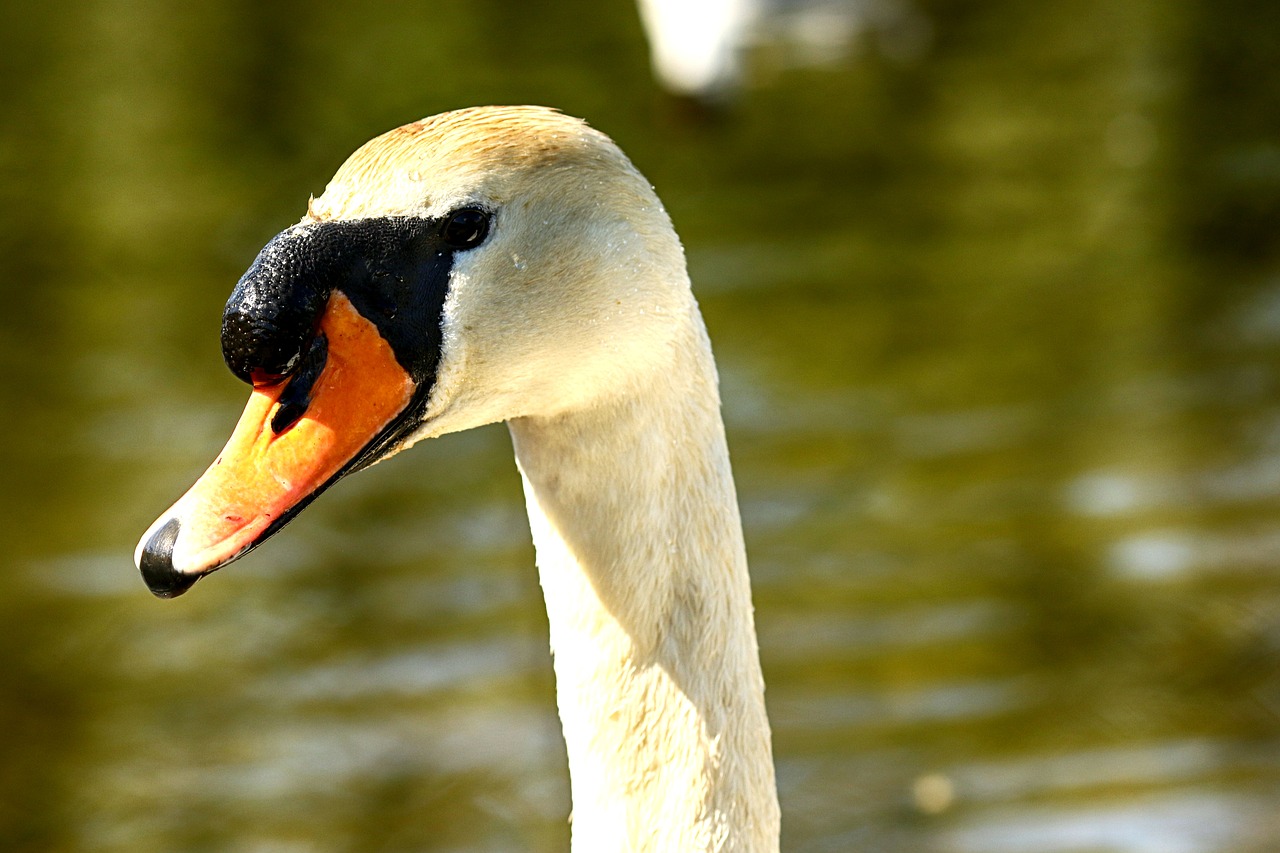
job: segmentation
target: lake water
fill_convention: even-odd
[[[568,849],[568,789],[541,598],[508,436],[501,426],[429,442],[336,488],[269,544],[175,602],[153,601],[130,563],[136,538],[217,454],[247,396],[221,362],[217,331],[224,298],[265,241],[299,216],[348,152],[373,134],[424,115],[472,103],[552,103],[612,134],[659,189],[682,235],[721,367],[725,412],[747,531],[788,849],[797,853],[1262,853],[1280,847],[1280,9],[1271,1],[857,4],[864,14],[777,19],[751,52],[751,80],[720,122],[691,123],[653,90],[636,12],[628,2],[360,4],[359,12],[304,2],[189,4],[116,0],[0,11],[0,201],[1,528],[7,545],[0,597],[0,837],[10,851],[552,851]]]

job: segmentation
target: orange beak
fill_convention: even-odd
[[[334,291],[318,326],[329,342],[325,365],[311,390],[310,401],[300,419],[276,433],[272,424],[288,382],[256,387],[224,450],[191,488],[146,531],[135,553],[135,560],[153,594],[167,598],[181,594],[200,577],[238,558],[270,535],[345,471],[378,436],[411,405],[416,386],[374,324],[364,318],[341,292]]]

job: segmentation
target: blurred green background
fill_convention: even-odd
[[[757,26],[738,98],[715,121],[692,122],[654,86],[636,8],[625,0],[349,4],[86,0],[0,7],[0,535],[0,847],[16,851],[551,851],[568,849],[568,789],[540,596],[509,440],[500,426],[430,442],[335,489],[268,545],[176,602],[153,601],[130,563],[136,538],[217,454],[247,395],[222,364],[217,333],[224,298],[265,241],[300,216],[350,150],[380,131],[447,108],[486,103],[551,103],[611,134],[655,184],[682,235],[717,352],[754,579],[788,850],[990,853],[1264,853],[1280,846],[1280,11],[1274,0],[875,1],[791,4]]]

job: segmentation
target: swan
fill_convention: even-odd
[[[668,92],[713,104],[728,99],[741,84],[742,70],[741,53],[745,45],[748,32],[759,16],[761,0],[638,0],[640,17],[650,48],[650,61],[655,78]]]
[[[780,818],[742,530],[720,411],[710,342],[690,287],[681,245],[654,190],[611,140],[582,121],[543,107],[483,107],[444,113],[391,130],[363,145],[343,164],[303,219],[268,242],[228,299],[220,333],[224,357],[233,374],[252,385],[250,400],[221,454],[191,488],[145,532],[134,557],[152,593],[171,598],[267,539],[335,481],[424,439],[504,420],[510,426],[548,615],[559,712],[568,753],[574,851],[777,851]]]

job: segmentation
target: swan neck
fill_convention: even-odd
[[[744,545],[709,346],[697,315],[695,329],[666,370],[627,395],[553,418],[524,418],[510,422],[548,611],[560,713],[568,751],[573,799],[573,848],[577,851],[777,851],[778,807]]]

